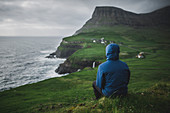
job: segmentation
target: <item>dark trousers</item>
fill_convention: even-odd
[[[101,89],[96,86],[96,81],[94,81],[92,85],[93,87],[94,93],[96,97],[96,99],[98,99],[102,97],[103,96],[102,91]]]

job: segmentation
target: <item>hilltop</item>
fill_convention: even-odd
[[[101,27],[113,27],[116,25],[121,25],[141,28],[142,27],[157,27],[164,26],[169,27],[170,25],[170,6],[168,6],[163,8],[152,12],[144,14],[137,14],[132,12],[126,11],[122,9],[114,7],[96,7],[93,14],[91,19],[89,19],[81,29],[75,32],[77,33],[74,34],[78,34],[82,32],[88,31],[89,29]]]

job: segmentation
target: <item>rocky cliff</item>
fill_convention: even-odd
[[[151,12],[152,13],[141,14],[137,14],[130,12],[124,10],[119,8],[113,7],[96,7],[93,14],[91,19],[87,21],[83,27],[80,30],[76,31],[75,35],[80,33],[87,29],[92,28],[102,27],[104,26],[109,27],[117,25],[123,25],[135,27],[140,27],[157,26],[170,26],[170,6],[164,8]]]
[[[81,47],[83,46],[79,45],[81,43],[72,43],[64,44],[63,40],[62,42],[55,52],[54,52],[49,55],[45,57],[48,58],[56,58],[54,57],[61,58],[66,58],[72,55],[73,53],[79,49],[83,48]]]
[[[170,27],[170,6],[167,7],[163,8],[150,13],[144,14],[137,14],[130,12],[124,10],[119,8],[113,7],[96,7],[91,19],[87,21],[83,27],[74,34],[75,37],[79,37],[78,34],[80,35],[80,32],[82,36],[84,34],[82,33],[89,29],[107,27],[112,28],[110,27],[118,25],[143,28],[144,27],[159,27],[163,26],[166,27]],[[57,50],[57,51],[46,57],[49,58],[54,58],[54,56],[60,58],[67,58],[67,60],[56,69],[56,72],[60,74],[69,73],[75,72],[76,71],[85,67],[92,67],[93,62],[95,61],[96,63],[96,66],[100,64],[100,62],[97,62],[94,60],[87,60],[87,58],[84,62],[82,59],[77,60],[71,59],[68,58],[75,52],[83,48],[83,49],[85,48],[81,45],[88,42],[85,42],[81,39],[75,41],[71,40],[67,41],[68,40],[64,40],[68,38],[65,38],[60,45]],[[74,38],[72,37],[67,37],[70,38]]]
[[[95,61],[86,60],[86,61],[72,62],[71,64],[71,62],[68,58],[64,63],[59,65],[59,67],[54,71],[57,73],[62,74],[75,72],[80,70],[86,67],[92,67],[93,66],[93,62]],[[95,62],[95,66],[98,66],[100,63],[101,62]],[[73,64],[77,66],[75,66],[71,65]]]

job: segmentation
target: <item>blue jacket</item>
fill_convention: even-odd
[[[127,94],[127,90],[128,90],[127,86],[129,82],[130,74],[129,68],[128,68],[127,64],[119,60],[119,52],[120,54],[119,46],[116,44],[109,44],[106,48],[106,53],[107,61],[99,65],[97,75],[96,83],[97,87],[101,88],[104,95],[108,97],[115,93],[116,92],[118,94]]]

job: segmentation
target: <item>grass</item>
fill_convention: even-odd
[[[72,73],[66,76],[58,78],[54,78],[42,81],[37,83],[25,85],[23,86],[6,91],[0,93],[0,109],[1,113],[9,113],[44,112],[48,113],[63,112],[63,113],[70,112],[81,113],[79,112],[89,113],[87,112],[112,113],[165,113],[169,112],[170,94],[170,78],[169,74],[170,62],[169,57],[170,53],[168,48],[170,43],[169,34],[167,29],[135,29],[127,27],[118,26],[114,28],[105,28],[96,30],[90,30],[76,36],[68,37],[63,40],[68,41],[84,41],[80,44],[84,47],[78,50],[72,55],[68,58],[75,63],[83,59],[92,60],[97,60],[103,62],[105,61],[105,46],[98,43],[95,44],[91,42],[91,38],[99,39],[103,37],[108,40],[112,40],[117,43],[121,42],[124,44],[120,46],[121,52],[120,59],[128,64],[131,71],[131,77],[130,82],[128,86],[129,90],[128,96],[123,98],[116,98],[112,99],[104,97],[97,101],[93,100],[94,96],[92,86],[92,82],[96,79],[97,67],[93,69],[89,67],[87,67],[79,72]],[[146,52],[146,59],[139,59],[135,58],[136,54],[141,51]]]
[[[95,112],[111,113],[109,112],[116,113],[154,113],[159,113],[160,111],[165,113],[168,112],[168,107],[169,101],[166,97],[168,92],[169,92],[169,88],[167,85],[163,84],[156,84],[156,85],[150,88],[149,91],[141,92],[143,93],[133,93],[131,91],[128,95],[128,96],[120,98],[117,97],[113,98],[106,98],[104,97],[97,101],[86,103],[82,105],[77,105],[73,110],[73,112],[78,113],[83,111],[88,112],[92,112],[97,113]]]

